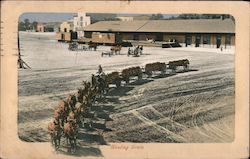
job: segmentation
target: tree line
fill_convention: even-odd
[[[159,14],[152,14],[150,18],[152,20],[158,20],[171,19],[169,20],[174,19],[232,19],[234,22],[234,17],[228,14],[182,14],[175,16],[174,15],[170,17],[166,18],[165,19],[163,15],[158,13]]]
[[[19,21],[18,24],[18,30],[21,31],[32,30],[36,30],[36,29],[38,22],[35,21],[31,22],[30,23],[29,19],[25,19],[24,21]]]

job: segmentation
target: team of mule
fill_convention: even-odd
[[[98,71],[95,76],[93,73],[92,76],[91,81],[83,81],[82,87],[78,89],[77,93],[68,95],[65,100],[61,100],[57,106],[54,111],[54,117],[53,121],[48,124],[48,130],[51,137],[51,142],[54,146],[57,151],[60,146],[61,137],[65,137],[69,148],[68,150],[73,154],[76,150],[77,142],[77,137],[79,128],[91,128],[93,123],[91,119],[95,118],[95,114],[93,114],[92,107],[98,98],[102,98],[108,93],[110,84],[116,85],[116,87],[120,87],[123,80],[125,84],[128,84],[133,77],[137,77],[137,80],[141,80],[143,78],[143,74],[145,74],[147,78],[152,76],[155,72],[160,72],[160,76],[166,74],[167,69],[171,69],[174,73],[178,67],[183,67],[186,72],[189,68],[189,59],[181,59],[183,60],[171,61],[167,64],[163,62],[158,62],[146,64],[144,68],[137,66],[124,69],[120,72],[116,71],[106,74],[103,71],[100,65]]]

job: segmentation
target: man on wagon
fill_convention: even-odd
[[[99,75],[103,73],[103,70],[101,65],[99,65],[98,68],[98,72],[97,72]]]

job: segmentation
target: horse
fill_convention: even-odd
[[[69,123],[66,123],[64,127],[64,132],[67,139],[67,145],[68,143],[70,144],[70,148],[68,150],[69,152],[74,153],[75,153],[76,149],[76,134],[77,134],[75,129],[71,127]]]
[[[101,96],[105,94],[106,94],[107,90],[106,92],[107,86],[105,79],[105,75],[103,76],[97,76],[97,80],[96,78],[97,82],[97,86],[96,84],[97,88],[97,90],[96,90],[99,95]]]
[[[155,43],[155,41],[156,40],[152,39],[147,38],[146,40],[148,41],[146,42]]]
[[[129,47],[128,51],[127,56],[132,55],[136,56],[134,57],[139,57],[139,53],[141,56],[142,54],[143,47],[142,46],[140,47],[138,46],[134,49],[130,49]]]
[[[90,42],[88,48],[90,50],[94,49],[95,52],[97,48],[97,44],[95,43]]]
[[[65,123],[64,128],[64,133],[67,141],[67,145],[68,143],[70,144],[70,148],[68,150],[69,152],[74,153],[76,152],[76,147],[77,131],[77,127],[75,123],[71,121],[67,121],[69,122]]]
[[[74,112],[76,101],[77,103],[77,99],[75,95],[73,95],[71,94],[67,96],[67,101],[66,99],[68,106],[69,104],[69,106],[72,112],[73,110]]]
[[[77,102],[75,106],[75,109],[76,107],[74,114],[75,112],[75,116],[76,122],[78,125],[79,126],[81,126],[83,122],[84,115],[86,112],[86,104],[78,102]]]
[[[119,53],[119,55],[122,47],[121,45],[116,45],[118,46],[112,46],[110,50],[111,50],[112,54],[114,51],[115,54]]]
[[[56,150],[58,150],[60,146],[60,142],[62,134],[62,127],[60,125],[58,120],[53,121],[55,122],[50,122],[48,125],[48,131],[51,137],[51,142],[52,146],[54,144]]]
[[[57,115],[58,116],[61,126],[63,126],[65,121],[66,121],[67,115],[69,112],[69,107],[67,103],[65,101],[61,100],[58,105],[59,106],[55,109],[54,114],[55,119]]]

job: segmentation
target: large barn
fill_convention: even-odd
[[[156,41],[169,41],[174,39],[185,46],[192,45],[198,47],[206,47],[206,46],[218,48],[222,46],[228,47],[229,46],[235,45],[235,24],[233,20],[229,19],[185,19],[181,20],[152,20],[118,21],[101,21],[87,26],[83,28],[84,33],[86,38],[92,38],[92,35],[95,35],[97,32],[101,34],[107,33],[117,35],[123,40],[136,40],[143,41],[148,39],[152,39]]]

